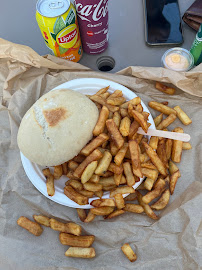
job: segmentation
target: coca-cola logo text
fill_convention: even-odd
[[[101,1],[97,4],[91,5],[84,5],[81,3],[76,3],[76,0],[75,3],[77,11],[77,15],[83,20],[88,21],[90,22],[91,20],[87,18],[87,17],[91,16],[93,21],[97,21],[106,16],[108,11],[108,0],[99,0]]]
[[[59,43],[65,43],[69,42],[73,40],[77,33],[77,29],[76,29],[72,31],[64,36],[63,36],[59,38],[58,39]]]

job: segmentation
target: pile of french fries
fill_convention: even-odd
[[[67,223],[63,223],[53,218],[51,218],[41,215],[33,215],[34,221],[32,221],[26,217],[22,216],[17,220],[17,224],[31,233],[36,236],[40,236],[43,231],[42,225],[50,228],[56,231],[60,231],[59,238],[61,244],[70,246],[65,253],[66,257],[86,258],[88,259],[96,257],[95,248],[91,247],[95,239],[95,235],[89,235],[85,236],[81,235],[82,229],[80,225],[71,222]]]
[[[52,174],[48,167],[42,171],[46,178],[47,192],[49,196],[53,196],[55,192],[54,181],[65,175],[70,179],[65,183],[64,194],[72,200],[80,205],[85,205],[89,203],[89,198],[96,197],[91,203],[92,207],[87,214],[86,210],[78,208],[77,211],[80,220],[87,223],[93,221],[96,216],[104,216],[105,219],[110,219],[120,215],[126,212],[139,213],[144,213],[152,219],[156,220],[160,217],[153,211],[164,209],[169,201],[170,197],[174,192],[177,181],[181,175],[179,169],[175,163],[179,163],[181,160],[182,151],[191,149],[191,144],[180,141],[151,136],[150,140],[137,132],[140,126],[146,133],[150,125],[148,121],[149,114],[143,110],[139,96],[127,102],[122,93],[119,89],[110,94],[108,87],[99,90],[94,96],[87,96],[94,101],[100,112],[98,121],[93,132],[94,137],[81,151],[78,155],[71,160],[55,167]],[[64,223],[60,222],[55,219],[40,215],[34,215],[34,222],[23,216],[18,219],[17,224],[36,236],[40,236],[43,231],[42,225],[60,232],[59,237],[61,244],[70,246],[64,254],[69,257],[90,258],[95,257],[95,250],[91,246],[96,238],[92,235],[88,236],[81,236],[81,226],[75,223]],[[161,113],[154,120],[156,128],[160,130],[167,130],[168,126],[176,120],[177,116],[185,126],[193,123],[187,115],[179,106],[172,108],[168,107],[168,101],[160,103],[151,100],[148,105],[153,109]],[[127,242],[121,248],[122,251],[131,262],[135,262],[138,257]],[[160,83],[156,83],[156,88],[162,92],[172,95],[176,90]],[[135,191],[133,187],[142,177],[147,177]],[[171,131],[183,133],[183,129],[180,126]],[[109,198],[105,199],[102,198],[104,192],[110,192]],[[163,120],[163,115],[167,116]],[[124,194],[129,194],[125,198]],[[130,203],[136,201],[138,203]]]
[[[96,105],[100,113],[98,121],[93,131],[93,139],[81,150],[79,154],[71,160],[59,166],[55,166],[52,175],[49,168],[44,169],[43,173],[47,180],[47,191],[50,196],[54,196],[54,181],[64,175],[70,179],[65,183],[64,194],[79,205],[85,205],[89,203],[89,198],[96,197],[91,203],[92,207],[88,213],[83,209],[77,209],[79,218],[84,222],[91,222],[97,216],[104,216],[105,219],[110,219],[120,215],[126,212],[139,213],[146,213],[150,218],[155,219],[160,218],[153,210],[161,210],[168,204],[170,197],[173,193],[178,179],[181,175],[179,169],[175,163],[179,163],[181,159],[182,150],[192,149],[190,143],[157,137],[151,137],[149,141],[147,137],[137,133],[140,126],[146,133],[150,125],[148,122],[149,113],[143,111],[140,96],[128,101],[124,98],[122,91],[117,90],[112,93],[108,92],[110,86],[101,89],[94,95],[88,96]],[[179,106],[173,108],[169,107],[167,101],[162,103],[151,101],[147,104],[153,109],[161,113],[154,120],[157,129],[162,130],[167,130],[168,126],[178,118],[185,125],[191,124],[191,120]],[[157,82],[156,88],[168,94],[174,94],[174,90]],[[143,176],[147,178],[135,191],[133,187]],[[109,199],[102,198],[104,192],[110,192]],[[183,132],[182,127],[176,127],[173,132]],[[138,203],[128,203],[136,200]]]

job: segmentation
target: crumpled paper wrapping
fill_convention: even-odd
[[[84,66],[48,55],[44,57],[40,56],[30,48],[0,39],[0,96],[1,100],[0,109],[0,244],[0,270],[15,269],[36,269],[59,270],[92,269],[96,270],[141,269],[200,269],[202,265],[202,213],[201,209],[202,201],[202,185],[201,181],[202,169],[202,98],[202,64],[186,73],[179,73],[161,68],[129,67],[115,74],[95,72]],[[152,220],[145,215],[127,213],[117,218],[107,221],[98,216],[93,223],[83,224],[79,219],[75,209],[60,205],[44,197],[32,184],[27,177],[23,169],[16,140],[17,131],[21,120],[24,114],[39,97],[54,87],[72,79],[86,77],[106,78],[124,85],[139,95],[146,104],[151,100],[162,101],[168,101],[171,108],[179,104],[192,119],[193,123],[185,127],[178,119],[170,127],[182,126],[185,132],[191,135],[192,150],[183,151],[182,160],[179,166],[181,173],[181,177],[178,181],[175,191],[166,209],[160,212],[160,220],[156,221]],[[94,234],[96,239],[93,245],[96,251],[97,256],[91,260],[67,258],[64,254],[68,247],[60,244],[57,232],[45,227],[43,233],[40,237],[36,237],[19,227],[15,221],[22,215],[32,219],[32,214],[41,214],[56,218],[62,221],[73,221],[83,226],[83,234]],[[154,86],[154,81],[160,81],[172,84],[179,88],[174,96],[168,96],[156,90]],[[126,242],[130,243],[138,258],[136,262],[132,263],[122,254],[121,247]],[[151,109],[151,113],[155,117],[158,113]]]

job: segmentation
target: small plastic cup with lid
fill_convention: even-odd
[[[166,68],[176,71],[179,71],[184,72],[190,70],[194,65],[194,59],[191,53],[187,50],[183,48],[174,48],[167,50],[162,57],[162,65]]]

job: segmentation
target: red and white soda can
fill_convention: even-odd
[[[83,49],[86,53],[93,54],[98,54],[103,52],[108,46],[108,0],[74,0],[77,12],[78,21],[79,25]]]

